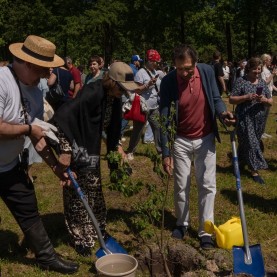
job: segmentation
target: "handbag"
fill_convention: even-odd
[[[137,121],[145,123],[146,121],[146,115],[141,109],[140,100],[140,96],[137,94],[136,93],[134,99],[132,103],[131,109],[126,111],[123,115],[123,118],[127,120],[130,120]]]
[[[46,120],[46,122],[50,120],[53,116],[54,115],[54,111],[52,107],[44,97],[43,100],[44,108],[44,112],[43,117],[45,122]]]
[[[53,86],[49,88],[49,90],[46,94],[46,99],[50,104],[54,104],[62,100],[65,95],[65,94],[60,84],[59,74],[59,70],[57,67],[57,78],[56,82]]]

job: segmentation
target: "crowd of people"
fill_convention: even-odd
[[[172,237],[182,240],[189,229],[189,195],[191,179],[191,165],[194,164],[198,192],[199,224],[198,233],[201,249],[210,249],[215,247],[212,237],[204,229],[205,220],[214,221],[214,204],[216,192],[216,140],[220,142],[217,119],[228,126],[236,125],[238,140],[238,151],[240,162],[247,165],[255,182],[264,185],[265,181],[259,174],[259,170],[268,168],[263,155],[262,138],[272,100],[273,91],[277,91],[274,81],[277,74],[276,69],[271,68],[271,56],[267,54],[240,61],[238,68],[226,60],[222,61],[221,52],[215,51],[212,64],[200,63],[196,50],[189,45],[179,45],[173,49],[173,67],[162,66],[162,60],[159,52],[154,49],[148,49],[144,60],[137,54],[133,55],[129,65],[121,61],[115,61],[105,69],[103,57],[92,55],[88,61],[89,75],[83,66],[75,67],[71,58],[67,57],[63,59],[55,54],[56,48],[54,44],[41,37],[29,35],[24,42],[11,44],[9,48],[14,62],[0,68],[0,195],[18,223],[35,255],[38,266],[44,269],[69,274],[78,271],[78,264],[63,259],[56,253],[46,232],[40,217],[32,177],[28,169],[33,162],[41,162],[40,156],[60,180],[63,187],[63,199],[65,223],[72,247],[82,256],[89,256],[97,238],[96,232],[81,201],[71,185],[66,169],[71,168],[96,217],[103,236],[107,236],[106,229],[106,206],[102,190],[100,160],[101,147],[103,138],[108,152],[117,151],[126,162],[134,160],[136,149],[145,130],[144,143],[154,142],[157,154],[162,156],[164,172],[174,176],[174,199],[176,218],[176,225],[172,232]],[[134,120],[130,123],[133,127],[128,146],[124,150],[123,135],[129,122],[121,116],[124,104],[131,99],[134,94],[138,95],[145,114],[145,121]],[[46,99],[53,108],[53,118],[47,117],[48,125],[42,124]],[[62,98],[54,99],[49,93],[59,83],[63,92]],[[237,105],[234,113],[228,111],[222,97],[225,92],[231,104]],[[172,118],[177,129],[171,147],[169,142]],[[46,135],[50,129],[55,131],[54,137],[60,142],[56,143]],[[116,168],[116,164],[109,164],[110,171]]]

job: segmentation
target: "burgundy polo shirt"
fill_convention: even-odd
[[[209,134],[213,131],[212,126],[209,104],[202,86],[201,78],[197,67],[195,67],[194,74],[189,80],[183,80],[177,73],[177,78],[179,95],[178,118],[177,135],[190,139],[198,139],[204,137]]]

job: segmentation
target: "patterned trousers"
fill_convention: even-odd
[[[75,191],[73,187],[65,187],[63,192],[64,206],[65,223],[70,237],[71,242],[75,245],[81,245],[87,247],[93,247],[97,236],[95,229],[89,216],[81,200]],[[103,194],[102,189],[100,174],[100,169],[94,169],[87,172],[76,172],[77,176],[77,181],[86,198],[86,199],[94,214],[99,224],[100,230],[104,233],[106,226],[106,207]]]

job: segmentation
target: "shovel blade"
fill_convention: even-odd
[[[246,256],[245,248],[243,247],[234,246],[233,249],[233,257],[234,265],[233,270],[235,275],[244,273],[245,274],[250,274],[254,277],[264,277],[265,275],[264,261],[263,258],[260,245],[256,244],[249,247],[252,260],[249,264],[245,261],[245,254]]]
[[[113,237],[109,236],[105,241],[105,245],[106,247],[112,254],[117,253],[127,254],[127,252]],[[106,253],[103,248],[99,248],[96,253],[97,258],[107,255],[111,253]]]

